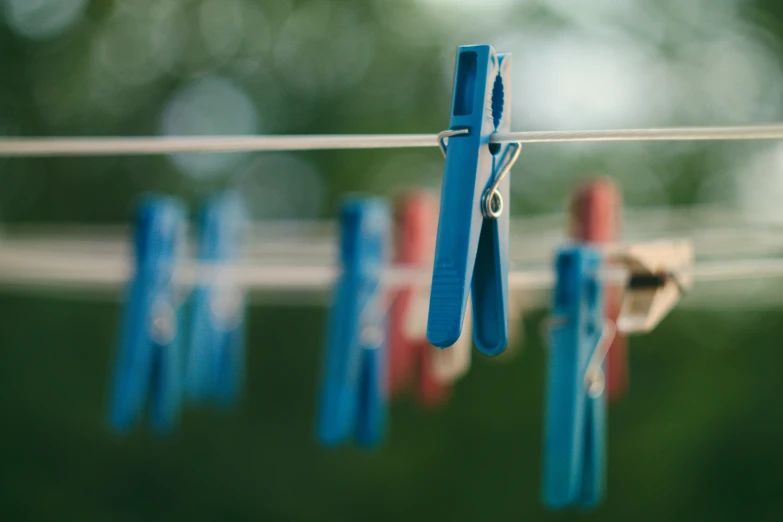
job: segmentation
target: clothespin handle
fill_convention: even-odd
[[[575,240],[596,244],[606,244],[618,241],[620,234],[622,201],[620,189],[612,179],[605,177],[596,177],[579,184],[572,193],[570,205],[569,234]],[[617,400],[626,393],[628,385],[628,365],[627,342],[625,335],[618,333],[614,337],[608,352],[606,364],[607,390],[609,400]],[[617,320],[622,299],[622,289],[608,287],[605,292],[607,317],[613,322]]]
[[[389,313],[389,371],[388,384],[391,395],[396,395],[408,387],[413,382],[419,360],[418,354],[422,341],[426,339],[426,321],[416,320],[410,314],[421,314],[420,306],[423,298],[429,301],[429,293],[423,296],[419,289],[407,286],[398,289],[393,297]],[[434,253],[437,222],[437,200],[428,192],[421,191],[406,193],[396,201],[394,217],[394,266],[414,269],[423,267],[431,263]],[[424,313],[426,319],[426,307]]]

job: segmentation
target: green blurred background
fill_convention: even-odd
[[[427,412],[410,399],[394,402],[389,438],[380,451],[325,450],[316,446],[313,423],[325,316],[322,307],[254,306],[249,312],[248,386],[236,412],[188,410],[174,436],[159,439],[142,427],[123,439],[106,427],[107,395],[119,313],[117,303],[40,294],[0,292],[0,520],[389,520],[783,520],[783,402],[777,389],[783,367],[780,283],[769,280],[755,287],[765,299],[736,299],[730,287],[675,311],[653,334],[631,339],[631,393],[610,411],[608,498],[592,513],[545,511],[539,500],[540,482],[544,352],[537,334],[544,311],[526,313],[524,346],[502,362],[477,357],[448,406]],[[600,0],[585,2],[560,0],[0,0],[0,135],[254,134],[435,132],[447,127],[454,56],[458,44],[487,43],[513,54],[513,129],[529,130],[758,123],[783,120],[783,3],[770,0]],[[135,200],[146,190],[179,195],[192,204],[222,187],[240,187],[256,220],[329,219],[346,190],[389,195],[406,186],[438,187],[443,168],[439,151],[419,150],[0,160],[0,217],[3,223],[126,223]],[[738,212],[749,223],[783,224],[783,146],[775,143],[572,144],[527,146],[513,172],[512,212],[517,216],[561,211],[570,184],[581,175],[600,172],[619,180],[627,206],[673,208],[705,203]]]

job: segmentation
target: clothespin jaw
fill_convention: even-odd
[[[543,488],[543,503],[552,508],[560,508],[571,505],[589,507],[599,502],[603,495],[605,479],[605,398],[602,365],[608,343],[601,341],[605,330],[602,287],[599,280],[601,257],[596,249],[586,246],[573,246],[560,249],[555,260],[556,282],[552,307],[553,313],[548,364],[545,417]]]
[[[336,284],[333,303],[331,308],[319,413],[318,436],[322,444],[331,445],[341,443],[355,433],[356,442],[363,446],[373,446],[380,442],[384,431],[386,414],[385,379],[386,304],[381,279],[386,263],[386,247],[389,237],[390,220],[388,207],[382,200],[371,198],[353,198],[343,203],[340,221],[340,261],[342,272]]]
[[[621,221],[622,199],[620,189],[610,177],[594,177],[581,182],[572,193],[569,208],[569,236],[578,241],[593,244],[606,244],[616,242],[619,238]],[[609,400],[616,400],[625,394],[628,384],[628,368],[627,343],[624,335],[618,333],[614,338],[607,357],[607,390]],[[622,294],[620,285],[604,284],[607,317],[616,323],[619,313]]]
[[[192,292],[190,326],[190,349],[188,354],[185,376],[185,390],[188,397],[193,401],[216,400],[222,403],[235,403],[241,389],[244,363],[244,336],[245,296],[236,278],[235,267],[246,228],[246,215],[240,196],[230,192],[213,197],[204,204],[199,217],[199,238],[197,258],[203,270]]]
[[[435,346],[443,348],[453,345],[460,337],[468,294],[472,293],[475,342],[479,350],[488,355],[497,355],[505,349],[508,341],[508,281],[509,179],[506,175],[521,149],[519,144],[501,145],[488,143],[492,133],[510,131],[510,55],[498,53],[489,45],[461,46],[458,50],[449,130],[441,133],[441,141],[446,157],[428,320],[427,338]],[[449,140],[447,149],[443,141],[447,136]]]
[[[691,242],[686,240],[660,241],[642,244],[631,245],[615,255],[616,260],[626,267],[630,274],[617,323],[618,331],[630,333],[639,333],[651,331],[692,287],[693,249]]]
[[[179,307],[174,280],[174,271],[184,237],[185,211],[181,204],[172,198],[148,197],[139,207],[134,235],[135,257],[135,268],[129,284],[113,387],[111,423],[117,430],[128,430],[141,414],[150,392],[152,424],[157,431],[169,431],[175,423],[180,409],[182,359],[180,345]]]

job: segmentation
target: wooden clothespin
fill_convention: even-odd
[[[387,301],[382,286],[382,277],[386,264],[386,250],[390,229],[389,207],[382,200],[374,198],[351,198],[342,205],[340,220],[340,255],[341,273],[336,283],[330,316],[320,400],[318,427],[318,439],[325,445],[339,444],[353,437],[360,446],[371,447],[379,443],[385,430],[386,408],[386,363],[385,348],[387,331],[386,324]]]
[[[618,330],[627,333],[639,333],[648,332],[654,328],[693,286],[693,247],[689,240],[674,240],[635,244],[625,247],[611,256],[630,272],[617,323]]]
[[[446,157],[428,319],[427,338],[435,347],[446,348],[456,343],[461,334],[468,296],[472,296],[474,341],[478,349],[488,355],[496,355],[504,351],[508,343],[508,298],[509,172],[522,147],[517,143],[502,145],[488,143],[493,132],[509,132],[511,111],[510,54],[497,54],[489,44],[458,47],[449,130],[440,133],[441,147]]]
[[[196,401],[217,401],[223,404],[230,404],[236,401],[240,393],[244,371],[245,295],[236,278],[235,266],[239,255],[245,230],[246,218],[242,202],[236,193],[224,193],[209,199],[202,208],[199,218],[199,229],[197,259],[202,269],[191,294],[189,347],[185,373],[185,392],[190,399]]]
[[[166,432],[172,428],[179,415],[181,399],[181,374],[183,361],[180,345],[179,303],[174,280],[175,269],[184,239],[186,221],[184,207],[174,198],[149,197],[139,206],[134,234],[135,269],[129,283],[113,385],[113,394],[111,408],[111,423],[117,430],[126,431],[140,417],[150,394],[152,425],[157,431]]]
[[[621,219],[622,199],[619,188],[611,178],[597,177],[586,181],[578,185],[572,193],[569,208],[569,236],[577,241],[592,244],[608,245],[619,240]],[[607,356],[607,392],[609,401],[617,400],[625,394],[628,386],[628,366],[627,343],[625,336],[619,332],[614,338]],[[621,298],[621,286],[604,283],[604,289],[606,314],[609,319],[616,322],[619,313]]]
[[[396,290],[390,310],[389,321],[389,388],[392,395],[400,394],[416,380],[419,400],[426,405],[438,405],[448,397],[451,383],[466,372],[470,364],[470,331],[465,335],[465,326],[459,341],[448,350],[435,349],[426,339],[426,321],[429,302],[429,288],[406,286]],[[398,199],[395,209],[395,267],[417,269],[431,264],[434,253],[437,217],[437,199],[428,192],[411,192]]]

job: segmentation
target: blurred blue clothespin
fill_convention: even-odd
[[[390,232],[390,214],[386,203],[378,198],[349,199],[342,205],[340,221],[340,258],[342,271],[336,284],[329,320],[329,328],[320,401],[318,428],[318,439],[325,445],[339,444],[354,435],[358,444],[367,448],[380,443],[385,428],[386,408],[385,381],[386,301],[381,285],[381,277],[386,264],[386,248]]]
[[[562,248],[557,254],[555,264],[556,277],[547,376],[544,443],[543,500],[548,507],[559,508],[569,506],[592,507],[602,499],[605,489],[606,425],[606,397],[603,364],[616,327],[609,321],[605,321],[603,310],[603,291],[599,273],[602,259],[598,249],[579,245]]]
[[[510,54],[499,54],[489,45],[460,46],[457,55],[457,66],[454,82],[450,129],[439,134],[441,147],[446,157],[428,321],[427,338],[433,345],[443,348],[453,345],[460,337],[468,296],[472,291],[474,340],[479,350],[488,355],[495,355],[504,351],[508,342],[508,251],[509,209],[503,206],[509,195],[509,172],[522,147],[516,143],[506,145],[490,144],[489,139],[494,132],[510,132]]]
[[[188,398],[195,401],[214,400],[226,404],[235,402],[239,395],[244,373],[244,326],[245,304],[244,293],[236,277],[235,265],[239,255],[246,223],[244,207],[239,196],[234,193],[225,193],[208,200],[203,206],[199,219],[199,240],[198,247],[199,277],[193,289],[191,305],[189,348],[185,373],[185,392]]]
[[[129,429],[141,414],[150,395],[152,425],[157,431],[169,431],[176,422],[180,409],[182,360],[179,339],[178,303],[174,281],[174,273],[185,230],[185,211],[176,199],[161,197],[150,197],[143,201],[138,210],[134,235],[135,257],[135,269],[129,284],[113,386],[113,398],[111,408],[111,422],[114,427],[123,431]]]

